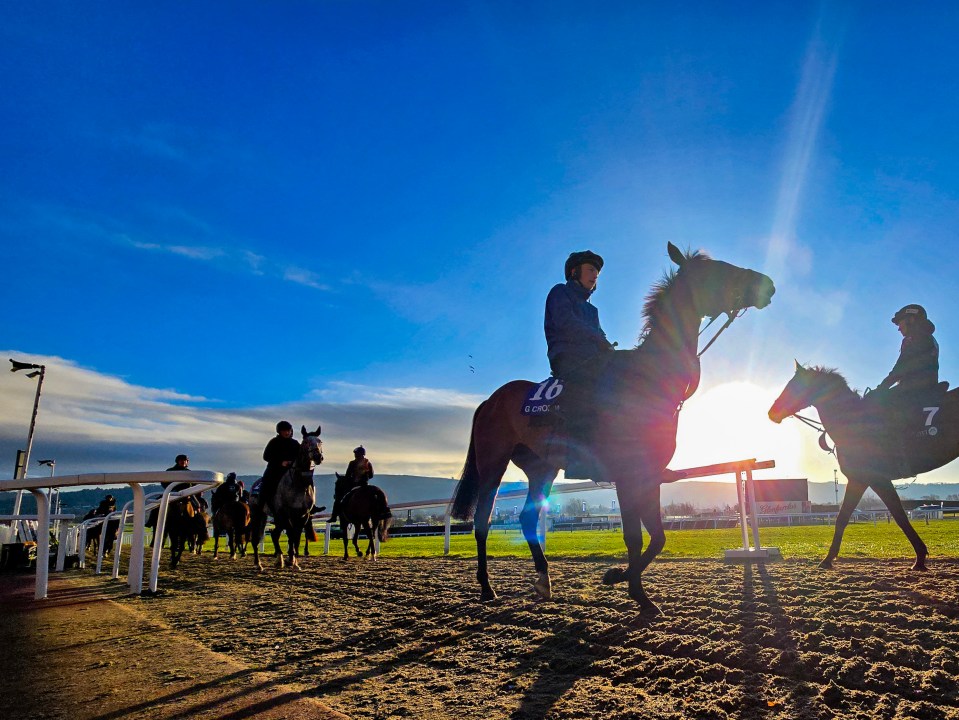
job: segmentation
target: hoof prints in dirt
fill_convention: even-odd
[[[653,563],[643,578],[665,614],[651,618],[639,614],[623,588],[600,585],[607,562],[556,561],[552,564],[553,602],[534,599],[528,559],[493,559],[489,565],[501,597],[481,604],[472,560],[386,559],[379,563],[343,563],[332,557],[304,558],[302,573],[277,572],[255,575],[250,564],[214,564],[204,557],[183,563],[164,594],[141,607],[218,651],[228,653],[353,717],[514,718],[959,718],[959,632],[955,631],[959,561],[937,561],[928,574],[916,575],[899,562],[841,562],[833,572],[789,561],[757,569],[711,561]]]

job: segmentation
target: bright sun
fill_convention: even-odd
[[[779,390],[766,390],[749,382],[730,382],[696,394],[686,402],[680,414],[676,454],[668,467],[678,469],[743,459],[774,460],[777,467],[776,474],[780,477],[789,476],[799,472],[801,440],[798,425],[791,423],[775,424],[768,419],[767,413]]]

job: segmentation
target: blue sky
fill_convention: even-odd
[[[668,267],[667,241],[771,274],[779,290],[770,308],[745,315],[705,357],[701,393],[685,406],[675,467],[756,455],[777,458],[784,473],[831,480],[834,463],[815,450],[813,433],[769,424],[764,409],[791,375],[793,359],[839,367],[856,387],[875,386],[895,362],[900,337],[888,319],[904,303],[922,302],[939,328],[943,378],[958,382],[959,320],[952,316],[959,200],[957,10],[943,4],[845,3],[502,3],[381,2],[194,3],[157,7],[65,3],[5,4],[0,10],[0,167],[0,325],[8,356],[49,364],[33,457],[56,456],[58,472],[164,468],[181,449],[198,469],[254,471],[277,418],[323,426],[331,469],[340,469],[362,441],[383,472],[455,475],[465,454],[472,408],[510,378],[547,376],[542,304],[569,251],[590,247],[608,260],[594,300],[609,338],[631,347],[639,333],[642,297]],[[0,459],[24,444],[34,385],[21,374],[0,377]],[[924,479],[953,479],[949,468]]]

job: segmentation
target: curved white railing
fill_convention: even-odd
[[[146,498],[143,486],[149,484],[170,483],[160,498],[157,537],[162,538],[170,496],[181,497],[210,490],[223,482],[223,476],[220,472],[202,471],[184,471],[175,473],[161,472],[100,473],[69,475],[53,477],[0,480],[0,491],[15,490],[29,490],[37,501],[37,561],[35,599],[44,599],[47,595],[49,565],[50,499],[46,489],[89,486],[130,485],[133,492],[133,520],[128,578],[131,594],[142,593],[146,510]],[[161,542],[154,545],[149,585],[151,591],[156,591]],[[190,488],[174,493],[171,487],[181,483],[189,483]],[[102,517],[95,520],[103,525],[101,540],[105,537],[106,518]],[[101,570],[103,545],[101,541],[97,571]],[[84,526],[81,522],[80,539],[85,540],[86,528],[93,525]],[[78,545],[81,562],[84,554],[83,545]]]

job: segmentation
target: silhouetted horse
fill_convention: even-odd
[[[308,432],[303,425],[301,431],[302,439],[297,460],[281,477],[273,500],[274,528],[271,532],[278,568],[282,568],[284,564],[279,544],[280,533],[286,531],[288,540],[288,557],[290,567],[299,569],[298,559],[300,539],[314,505],[313,467],[323,462],[322,443],[319,438],[321,429],[318,425],[316,432]],[[251,508],[252,517],[251,524],[255,566],[262,571],[259,556],[259,544],[265,531],[267,502],[261,501],[256,508]]]
[[[175,569],[191,536],[195,533],[196,526],[195,519],[197,512],[188,498],[171,500],[168,507],[167,516],[164,528],[164,539],[169,537],[171,556],[171,569]]]
[[[106,556],[113,550],[118,533],[119,527],[119,519],[115,518],[106,521],[106,533],[104,536],[104,548],[103,555]],[[99,553],[100,538],[102,533],[102,524],[92,526],[86,536],[86,549],[91,550],[95,555]],[[97,509],[91,509],[82,519],[87,520],[97,517],[104,517],[108,512]]]
[[[770,409],[768,417],[776,423],[810,406],[815,406],[825,431],[834,439],[837,459],[848,483],[837,517],[832,544],[819,567],[830,568],[838,555],[843,534],[852,514],[867,488],[871,488],[883,502],[913,547],[917,557],[911,569],[926,570],[927,548],[910,522],[893,484],[895,479],[936,469],[959,457],[959,398],[955,390],[941,395],[938,400],[930,399],[928,407],[923,407],[926,425],[917,432],[904,437],[905,459],[912,469],[903,473],[899,466],[899,449],[889,442],[889,433],[885,427],[882,408],[850,389],[844,377],[835,370],[818,367],[806,368],[796,362],[794,375]]]
[[[231,559],[235,560],[238,552],[244,556],[246,547],[248,527],[250,522],[250,509],[248,504],[231,498],[222,506],[213,517],[212,521],[214,536],[213,560],[218,559],[218,549],[219,537],[226,535]]]
[[[622,514],[623,536],[628,552],[628,568],[611,568],[602,579],[606,585],[627,581],[629,594],[646,612],[658,611],[643,589],[641,573],[666,544],[660,513],[660,486],[675,449],[679,408],[699,383],[698,337],[702,318],[727,314],[730,321],[748,307],[765,308],[775,291],[772,280],[763,274],[712,259],[702,253],[682,253],[670,242],[667,252],[679,269],[666,275],[648,297],[643,312],[645,323],[638,347],[612,353],[597,383],[595,431],[592,454],[602,462],[597,480],[615,482]],[[528,476],[530,489],[519,519],[538,574],[534,589],[544,599],[552,596],[548,564],[536,533],[539,510],[547,500],[557,472],[567,464],[555,441],[556,427],[532,424],[520,411],[537,384],[527,381],[513,381],[497,389],[475,412],[466,462],[451,505],[451,516],[468,521],[474,515],[478,562],[477,576],[483,601],[497,597],[489,581],[486,544],[497,490],[510,460]],[[650,534],[650,546],[643,551],[642,525]]]
[[[389,536],[388,532],[392,522],[392,515],[385,493],[376,485],[361,485],[345,491],[340,500],[341,527],[343,531],[344,560],[349,558],[349,540],[348,525],[353,525],[354,529],[353,544],[358,557],[364,556],[358,546],[358,539],[361,528],[365,532],[369,540],[366,557],[376,560],[377,556],[374,539],[375,536],[381,542],[387,541]],[[342,488],[341,482],[349,480],[337,473],[336,486]]]
[[[209,531],[209,527],[211,520],[204,506],[204,509],[198,511],[194,508],[194,516],[190,528],[190,532],[187,541],[190,552],[197,555],[201,555],[204,544],[210,538]]]

